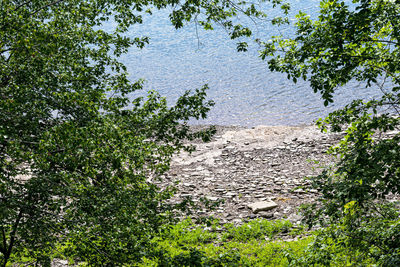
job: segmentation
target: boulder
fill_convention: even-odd
[[[271,210],[277,207],[278,207],[278,203],[277,205],[274,201],[262,201],[258,202],[252,203],[247,206],[251,209],[252,209],[253,213],[257,213],[261,211],[266,211]]]

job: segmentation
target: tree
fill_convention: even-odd
[[[325,247],[333,248],[327,242],[333,238],[336,242],[334,246],[352,248],[363,256],[370,257],[383,266],[397,266],[400,262],[400,244],[398,211],[386,201],[388,196],[400,194],[400,63],[400,2],[381,0],[358,0],[349,5],[346,1],[327,0],[320,3],[320,12],[318,18],[313,21],[307,14],[300,12],[297,17],[295,37],[286,39],[281,36],[273,38],[271,42],[263,43],[264,47],[261,56],[268,61],[271,70],[284,72],[295,82],[300,78],[309,81],[315,92],[320,92],[326,106],[333,101],[333,94],[336,89],[354,79],[364,83],[367,87],[375,84],[382,92],[381,97],[369,101],[355,100],[342,109],[332,113],[324,120],[318,121],[323,131],[329,129],[334,132],[345,131],[345,136],[337,146],[331,149],[331,153],[338,156],[338,162],[313,179],[313,186],[320,190],[322,207],[316,212],[320,219],[329,218],[327,223],[331,226],[316,241],[313,252],[318,251],[317,255],[310,252],[308,264],[317,263],[327,264],[334,257],[332,253],[321,256],[322,247],[321,243],[325,242]]]
[[[2,0],[0,4],[0,266],[26,258],[36,264],[50,266],[50,256],[61,247],[67,255],[95,266],[113,266],[134,263],[151,251],[149,240],[166,224],[172,222],[176,213],[185,208],[185,204],[176,205],[168,204],[174,188],[161,190],[149,181],[158,178],[168,170],[171,156],[183,149],[191,150],[182,141],[202,137],[205,141],[213,131],[190,132],[186,122],[191,118],[204,118],[212,103],[205,99],[206,86],[192,94],[186,92],[172,108],[154,91],[146,99],[138,98],[131,100],[128,94],[142,88],[142,81],[130,82],[124,65],[117,60],[131,45],[141,48],[149,42],[147,37],[128,38],[124,34],[132,24],[142,23],[142,15],[154,9],[173,7],[170,17],[176,28],[182,27],[186,22],[195,20],[206,29],[212,29],[214,22],[223,25],[233,39],[251,34],[250,30],[231,21],[241,6],[241,11],[250,16],[263,17],[262,13],[255,10],[254,5],[224,1],[185,1],[165,0],[159,1],[117,0]],[[102,30],[100,25],[113,18],[118,25],[111,33]],[[242,51],[247,46],[239,42]]]

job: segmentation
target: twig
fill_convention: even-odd
[[[44,6],[31,13],[30,15],[33,15],[46,8],[57,4],[65,0],[58,0],[56,1],[55,1]]]

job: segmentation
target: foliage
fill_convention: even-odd
[[[172,187],[161,192],[151,181],[158,178],[168,170],[171,156],[182,149],[191,150],[183,144],[184,139],[209,138],[211,131],[191,133],[186,123],[191,118],[204,118],[212,103],[205,100],[206,85],[192,94],[186,93],[171,107],[156,92],[150,92],[147,98],[130,99],[130,93],[141,88],[143,81],[129,82],[125,66],[117,59],[133,45],[140,49],[150,41],[146,36],[130,38],[124,35],[131,25],[142,22],[142,16],[154,9],[172,8],[171,21],[177,29],[187,22],[196,21],[206,29],[211,29],[215,23],[223,25],[232,39],[251,34],[251,30],[231,21],[239,11],[254,17],[265,17],[250,3],[226,1],[187,1],[163,0],[159,1],[73,0],[1,0],[0,7],[0,265],[5,266],[7,262],[30,258],[33,264],[48,266],[54,249],[61,243],[66,244],[67,255],[97,266],[120,265],[135,262],[151,251],[149,242],[162,226],[171,222],[177,212],[186,208],[185,202],[177,206],[166,203],[173,193]],[[115,21],[116,27],[108,33],[100,27],[108,20]],[[271,1],[275,6],[281,1]]]
[[[162,235],[153,240],[157,247],[159,252],[157,255],[151,258],[144,258],[142,263],[138,266],[287,266],[290,258],[298,259],[312,240],[312,238],[305,238],[294,241],[268,240],[272,232],[275,236],[279,234],[287,233],[292,227],[288,221],[253,220],[240,226],[226,225],[221,225],[217,220],[208,224],[196,224],[192,220],[188,219],[173,226]],[[261,229],[265,227],[267,230],[262,234],[253,235],[249,234],[244,238],[242,229],[248,229],[252,228]]]
[[[316,232],[315,239],[305,251],[303,256],[292,260],[295,266],[308,266],[316,264],[326,266],[342,266],[346,265],[363,266],[399,266],[399,260],[399,212],[392,207],[388,207],[381,209],[386,212],[391,211],[385,216],[365,216],[365,212],[357,207],[354,201],[346,205],[344,217],[338,222]]]
[[[365,82],[367,87],[377,83],[383,97],[366,102],[359,100],[332,114],[319,124],[323,130],[345,131],[344,140],[330,152],[339,156],[337,164],[314,179],[313,184],[322,194],[322,209],[313,209],[329,227],[321,232],[309,248],[309,258],[297,257],[309,240],[287,244],[269,243],[260,239],[288,230],[289,226],[258,221],[236,228],[232,227],[221,237],[190,225],[170,231],[171,236],[159,241],[153,237],[174,221],[175,216],[187,208],[186,202],[174,206],[168,202],[174,191],[173,187],[161,190],[152,183],[168,170],[171,157],[182,149],[191,150],[182,141],[197,138],[209,139],[211,131],[191,133],[186,123],[191,118],[204,118],[212,103],[205,100],[206,85],[192,94],[186,93],[171,107],[155,92],[150,92],[147,99],[131,99],[129,94],[142,88],[143,81],[130,82],[125,67],[116,59],[134,45],[140,49],[150,41],[146,36],[129,38],[124,35],[132,24],[142,23],[142,16],[154,9],[172,8],[170,21],[177,29],[194,20],[205,29],[213,29],[216,24],[223,25],[232,39],[251,36],[251,29],[232,22],[239,12],[257,18],[266,17],[253,3],[212,0],[195,1],[79,0],[32,0],[24,1],[2,0],[0,7],[0,265],[31,259],[30,265],[38,264],[48,266],[55,249],[62,245],[65,256],[97,266],[135,264],[142,259],[150,262],[158,250],[160,263],[180,265],[189,264],[260,266],[298,262],[327,264],[334,254],[338,263],[356,261],[344,256],[348,252],[357,260],[395,267],[399,261],[398,212],[384,200],[400,191],[400,133],[388,131],[399,130],[400,78],[399,62],[400,6],[398,1],[370,0],[355,0],[352,7],[339,0],[323,0],[319,17],[313,22],[304,12],[298,15],[296,38],[275,37],[264,46],[261,56],[268,59],[271,70],[285,72],[295,82],[300,78],[309,81],[315,92],[320,92],[326,106],[333,100],[335,90],[353,79]],[[112,19],[118,24],[112,32],[101,31],[102,23]],[[271,0],[272,5],[280,7],[286,15],[289,7],[278,0]],[[288,18],[274,18],[272,24],[289,23]],[[247,44],[239,41],[237,50],[246,50]],[[176,239],[179,232],[186,240]]]
[[[313,186],[322,193],[320,209],[311,206],[309,211],[323,223],[332,225],[317,238],[313,247],[323,255],[324,248],[340,247],[347,250],[352,249],[361,253],[360,257],[371,256],[382,266],[397,266],[400,259],[400,253],[396,248],[400,241],[395,231],[398,227],[398,215],[387,202],[387,198],[400,193],[400,76],[400,5],[398,1],[373,0],[354,0],[352,4],[337,0],[323,0],[320,4],[320,15],[314,20],[301,11],[297,17],[295,38],[274,37],[271,42],[265,43],[261,56],[268,59],[271,70],[284,72],[295,82],[300,78],[309,81],[315,92],[320,92],[325,105],[333,102],[335,90],[353,80],[361,81],[368,87],[374,85],[381,93],[381,97],[367,101],[362,99],[351,102],[344,108],[332,113],[325,119],[317,122],[323,131],[343,132],[344,136],[341,142],[329,151],[338,161],[313,180]],[[313,262],[329,265],[327,258]],[[349,214],[349,206],[357,216]]]
[[[254,239],[258,239],[264,237],[272,239],[279,233],[284,233],[288,232],[292,225],[289,221],[279,221],[271,222],[267,220],[261,220],[253,220],[241,226],[235,227],[231,224],[226,224],[225,226],[227,230],[222,237],[222,241],[226,242],[227,241],[232,240],[240,242],[245,242],[243,241]]]

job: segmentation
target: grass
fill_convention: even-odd
[[[238,226],[231,224],[220,224],[218,220],[206,220],[201,223],[196,223],[189,218],[177,224],[167,226],[161,234],[153,239],[151,244],[154,249],[154,253],[147,257],[143,257],[141,262],[133,265],[139,267],[171,267],[176,266],[205,267],[210,266],[214,267],[230,266],[228,267],[288,266],[377,266],[375,260],[366,256],[364,252],[355,250],[337,243],[331,236],[333,232],[322,229],[314,232],[307,232],[301,227],[297,225],[292,225],[289,221],[283,220],[272,221],[264,219],[256,219]],[[17,262],[21,264],[11,266],[31,266],[32,258],[20,257]],[[66,247],[60,244],[58,252],[48,258],[66,259],[63,255],[63,251]],[[78,261],[80,266],[90,266],[83,262]],[[319,239],[320,242],[314,245],[314,241]],[[74,263],[73,259],[69,259],[70,263]]]
[[[141,267],[148,266],[195,266],[203,267],[212,266],[218,267],[227,266],[231,267],[239,266],[243,267],[272,266],[376,266],[376,261],[370,257],[366,257],[365,253],[336,243],[329,237],[331,232],[327,232],[322,229],[314,232],[307,232],[301,227],[292,225],[289,221],[281,220],[272,221],[264,219],[256,219],[239,226],[228,224],[222,225],[216,220],[201,224],[197,224],[190,219],[186,219],[176,225],[172,226],[160,236],[153,240],[157,252],[153,258],[143,258],[143,262],[136,265]],[[324,242],[314,243],[315,239],[327,238]],[[287,237],[283,241],[282,236]]]
[[[295,228],[290,222],[282,220],[275,221],[263,220],[257,219],[236,227],[231,224],[220,225],[218,221],[212,221],[207,224],[195,224],[192,220],[188,219],[172,227],[162,235],[154,240],[154,242],[159,252],[157,257],[151,259],[147,258],[143,258],[143,262],[137,266],[288,266],[290,257],[300,257],[308,245],[312,240],[312,236],[293,241],[285,241],[278,238],[280,234],[290,235],[295,233],[299,235],[299,229]]]

